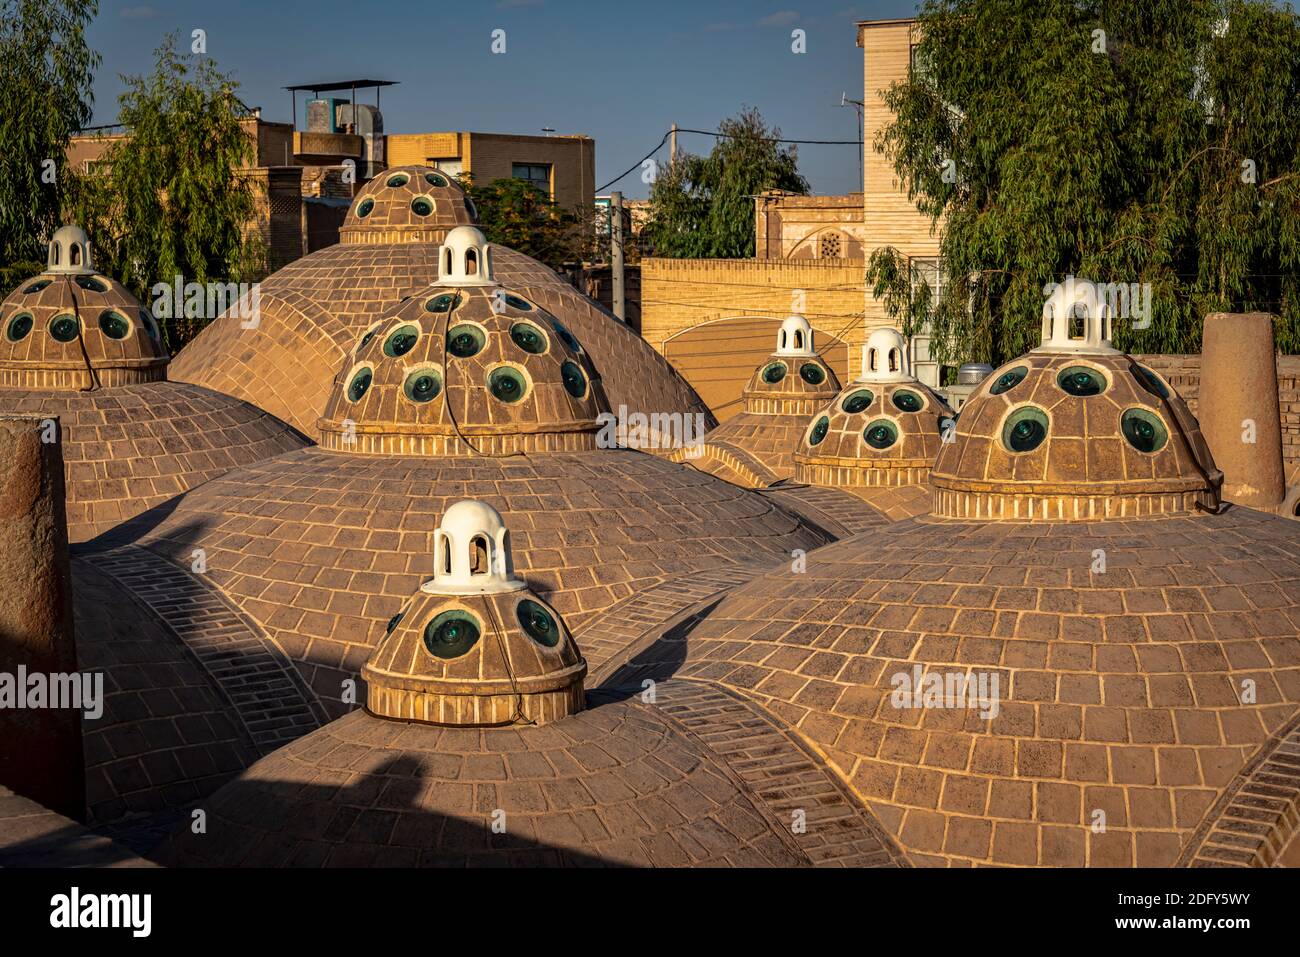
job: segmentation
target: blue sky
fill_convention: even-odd
[[[543,127],[595,137],[597,185],[602,185],[643,157],[675,120],[682,127],[710,129],[745,106],[755,106],[789,138],[853,140],[858,133],[854,109],[839,107],[841,93],[862,98],[862,59],[853,28],[855,20],[911,16],[914,0],[757,0],[657,0],[507,0],[457,3],[398,0],[376,3],[270,0],[103,0],[88,39],[103,57],[95,85],[95,124],[115,121],[122,74],[148,73],[154,48],[169,30],[180,30],[187,50],[192,29],[206,30],[208,53],[240,82],[242,99],[272,120],[290,120],[291,99],[284,85],[365,77],[400,81],[381,93],[381,104],[388,133],[458,130],[538,134]],[[815,192],[830,194],[859,190],[857,154],[853,146],[800,146],[800,166]],[[712,139],[683,133],[678,145],[693,152],[707,152]],[[646,188],[635,174],[618,184],[629,197],[645,196]],[[506,30],[506,54],[494,55],[489,48],[493,29]],[[791,30],[806,30],[807,53],[791,54]]]

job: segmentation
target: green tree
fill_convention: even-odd
[[[661,170],[651,187],[649,220],[645,227],[646,240],[659,256],[674,258],[745,258],[754,256],[754,196],[765,190],[779,189],[798,194],[808,194],[808,184],[797,170],[797,149],[793,146],[782,148],[780,129],[768,128],[758,110],[749,109],[720,123],[717,141],[707,158],[683,153]]]
[[[1287,352],[1300,346],[1300,22],[1293,11],[1255,0],[926,0],[918,13],[919,37],[912,74],[883,95],[895,118],[873,145],[891,158],[908,195],[939,229],[947,285],[937,296],[896,249],[880,249],[869,260],[868,281],[909,333],[930,322],[933,352],[941,362],[1004,361],[1037,344],[1045,285],[1074,274],[1100,283],[1151,284],[1148,314],[1116,322],[1115,344],[1135,352],[1196,352],[1206,312],[1262,309],[1279,315],[1278,343]]]
[[[0,266],[45,259],[43,245],[59,224],[60,202],[59,187],[65,173],[66,149],[71,135],[91,121],[93,104],[92,79],[100,57],[88,47],[83,31],[97,11],[97,0],[1,0],[0,5],[0,251]]]
[[[561,208],[539,187],[523,179],[511,178],[496,179],[483,186],[475,185],[472,174],[467,173],[457,177],[475,205],[479,227],[489,241],[526,254],[558,270],[566,264],[581,261],[583,249],[578,229],[580,217]]]
[[[175,53],[176,34],[170,34],[155,52],[156,64],[151,76],[123,76],[127,89],[121,96],[119,120],[129,134],[109,145],[99,169],[74,179],[68,203],[93,238],[98,267],[112,274],[144,300],[155,283],[172,283],[177,275],[196,283],[249,281],[265,272],[265,246],[249,227],[256,214],[261,190],[246,173],[255,156],[253,137],[240,121],[248,112],[236,95],[237,83],[206,57]],[[159,319],[169,346],[175,351],[213,317]]]

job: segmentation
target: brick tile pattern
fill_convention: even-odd
[[[112,578],[155,613],[192,653],[228,699],[256,749],[264,755],[321,725],[326,714],[304,685],[290,661],[261,628],[211,584],[144,548],[127,545],[84,559]]]
[[[475,223],[475,218],[463,190],[445,174],[427,167],[405,166],[386,169],[363,186],[354,198],[340,230],[340,242],[345,245],[368,244],[390,244],[400,242],[440,242],[452,227]]]
[[[517,572],[564,617],[582,648],[584,627],[596,614],[647,587],[745,561],[786,562],[794,549],[812,550],[828,537],[756,494],[651,455],[619,450],[490,458],[388,458],[305,449],[222,476],[188,493],[169,514],[146,514],[103,540],[105,546],[136,540],[188,569],[194,548],[206,550],[206,581],[222,591],[296,663],[315,693],[337,717],[343,680],[355,679],[389,620],[433,570],[433,534],[445,509],[463,497],[484,500],[502,513],[510,532]]]
[[[761,494],[777,503],[784,509],[805,518],[837,539],[884,527],[896,517],[876,506],[883,500],[888,500],[894,493],[907,494],[905,489],[872,489],[868,500],[865,495],[854,495],[849,490],[791,483],[763,490]],[[928,506],[930,494],[926,491],[923,502]]]
[[[670,457],[674,460],[749,488],[762,488],[792,477],[794,473],[793,452],[808,426],[807,416],[794,414],[762,414],[746,411],[738,413],[726,422],[709,432],[696,447],[676,451]]]
[[[196,386],[169,382],[152,382],[86,392],[0,390],[0,412],[58,417],[63,451],[70,540],[82,542],[231,469],[306,446],[305,440],[282,422],[247,403]]]
[[[156,814],[166,809],[183,807],[210,794],[260,756],[230,699],[192,653],[156,615],[97,568],[95,560],[73,560],[75,620],[80,669],[104,674],[103,714],[98,719],[82,718],[89,818],[97,825]]]
[[[1296,716],[1300,698],[1300,543],[1292,522],[1237,507],[1221,515],[1076,524],[958,523],[935,519],[898,522],[884,536],[860,535],[812,554],[805,574],[776,570],[738,588],[698,620],[669,631],[608,683],[667,676],[713,681],[755,700],[825,755],[918,864],[1169,866],[1220,794],[1268,737]],[[896,707],[896,675],[926,672],[998,679],[999,712],[989,721],[977,707]],[[1253,683],[1255,701],[1241,701],[1247,679]],[[1105,572],[1094,571],[1098,548],[1104,550]],[[1098,811],[1105,813],[1106,830],[1093,831]]]

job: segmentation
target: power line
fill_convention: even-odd
[[[650,151],[640,160],[617,177],[595,190],[598,195],[620,180],[633,172],[643,164],[645,160],[649,159],[661,148],[671,135],[671,131],[668,131],[654,148]]]

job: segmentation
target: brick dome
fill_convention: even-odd
[[[561,617],[515,576],[508,532],[499,513],[486,503],[466,500],[453,504],[443,516],[434,540],[434,574],[388,623],[386,633],[361,671],[368,688],[367,709],[376,716],[444,725],[479,726],[545,723],[583,710],[583,681],[587,666]]]
[[[156,322],[139,300],[112,278],[94,272],[88,242],[78,243],[63,237],[51,242],[51,262],[59,245],[66,244],[68,249],[84,248],[78,269],[54,267],[20,284],[0,305],[0,388],[78,390],[162,380],[168,362]]]
[[[88,239],[78,227],[61,228],[50,245],[49,270],[19,285],[0,305],[0,412],[57,417],[65,467],[69,533],[73,542],[88,539],[229,469],[306,445],[305,440],[282,422],[245,402],[195,386],[166,381],[168,360],[154,317],[131,293],[113,279],[95,272]]]
[[[387,169],[372,179],[356,193],[340,231],[340,243],[346,245],[371,244],[390,244],[398,242],[440,242],[448,230],[458,225],[475,223],[476,215],[472,201],[456,181],[442,171],[422,166],[406,166]]]
[[[951,437],[955,414],[943,397],[911,376],[901,335],[891,329],[875,330],[863,348],[862,375],[806,420],[793,457],[795,482],[844,489],[858,495],[895,518],[929,512],[932,495],[928,483],[931,466],[943,443],[946,429]]]
[[[1221,478],[1194,417],[1179,394],[1160,376],[1110,347],[1102,329],[1110,324],[1104,312],[1087,314],[1077,340],[1064,331],[1064,306],[1056,302],[1058,320],[1052,321],[1052,301],[1045,309],[1043,346],[993,372],[963,407],[953,442],[942,445],[930,476],[937,491],[935,514],[970,519],[1097,519],[1187,513],[1199,506],[1217,508]]]
[[[319,426],[322,447],[347,451],[417,454],[508,454],[520,451],[595,449],[599,415],[608,408],[580,341],[556,318],[532,301],[494,282],[485,266],[485,281],[466,285],[462,275],[428,287],[361,334],[351,356],[340,371]],[[478,248],[486,264],[492,251],[484,241]]]
[[[838,376],[814,349],[814,331],[803,317],[793,315],[784,320],[777,334],[776,350],[756,370],[743,391],[744,410],[705,435],[702,442],[673,452],[671,458],[745,487],[761,488],[792,477],[794,470],[793,456],[808,416],[839,390]]]

